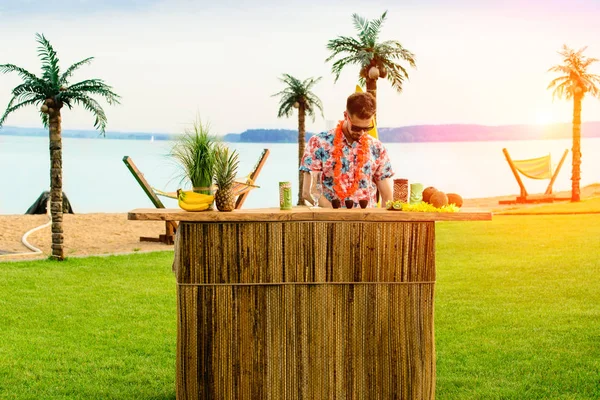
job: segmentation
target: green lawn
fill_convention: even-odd
[[[587,215],[523,216],[496,216],[492,222],[438,223],[436,306],[437,399],[600,399],[600,214]],[[63,263],[44,261],[0,264],[0,399],[49,399],[62,398],[101,399],[174,399],[176,320],[175,281],[170,269],[172,252],[102,258],[71,259]]]

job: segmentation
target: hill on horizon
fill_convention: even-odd
[[[570,123],[557,123],[546,125],[522,124],[493,126],[474,124],[454,124],[416,125],[391,128],[385,127],[378,128],[380,141],[388,143],[399,142],[441,142],[474,141],[527,140],[560,139],[572,138],[572,127]],[[281,129],[259,129],[249,129],[241,133],[230,133],[220,136],[224,141],[234,143],[297,143],[297,130]],[[120,132],[106,131],[106,139],[129,140],[172,140],[177,138],[177,134],[154,133],[144,132]],[[28,136],[47,137],[48,131],[42,128],[26,128],[10,126],[4,126],[0,131],[0,136]],[[96,130],[63,130],[63,138],[102,138]],[[589,138],[600,137],[600,121],[582,123],[582,138]],[[306,140],[316,133],[307,131]]]

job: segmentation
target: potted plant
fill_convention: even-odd
[[[172,148],[170,154],[176,161],[182,170],[182,177],[181,181],[190,180],[194,192],[212,195],[214,191],[213,185],[214,169],[216,156],[220,143],[216,137],[210,134],[210,129],[209,124],[203,124],[201,120],[197,119],[193,124],[192,129],[186,129],[183,135],[180,136]]]

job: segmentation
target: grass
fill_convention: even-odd
[[[172,258],[172,252],[128,256],[69,259],[63,263],[44,261],[0,264],[0,367],[0,399],[174,399],[176,324],[175,280],[169,268]]]
[[[490,222],[438,223],[436,305],[437,399],[600,399],[600,344],[600,215],[496,217]],[[44,261],[0,264],[0,399],[131,399],[174,399],[176,322],[175,283],[171,270],[172,252],[71,259],[63,263]]]
[[[437,394],[440,399],[600,399],[600,247],[600,215],[496,217],[491,222],[475,223],[438,223],[437,247],[438,251],[436,297],[436,346],[438,365]]]

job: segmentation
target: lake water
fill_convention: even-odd
[[[76,213],[107,212],[124,212],[136,208],[153,206],[122,161],[125,155],[130,156],[152,186],[165,191],[173,191],[182,186],[178,168],[168,154],[173,142],[163,141],[135,141],[100,139],[77,139],[65,138],[63,142],[63,187]],[[519,193],[519,188],[502,153],[502,148],[507,147],[513,159],[533,158],[551,153],[553,162],[557,164],[564,150],[571,147],[570,139],[557,140],[485,142],[420,143],[392,143],[386,144],[395,173],[395,178],[407,178],[412,182],[420,182],[447,192],[455,192],[466,198],[497,196]],[[49,189],[49,155],[47,138],[0,136],[0,214],[23,214],[42,192]],[[295,200],[297,195],[297,144],[236,143],[229,145],[240,152],[240,176],[250,172],[264,148],[269,148],[271,153],[256,183],[261,187],[252,191],[243,208],[278,207],[278,181],[292,181]],[[582,139],[582,186],[600,181],[600,138]],[[555,191],[570,190],[571,157],[570,152],[554,186]],[[548,182],[523,178],[529,193],[543,192]],[[176,200],[162,199],[167,207],[177,207]]]

